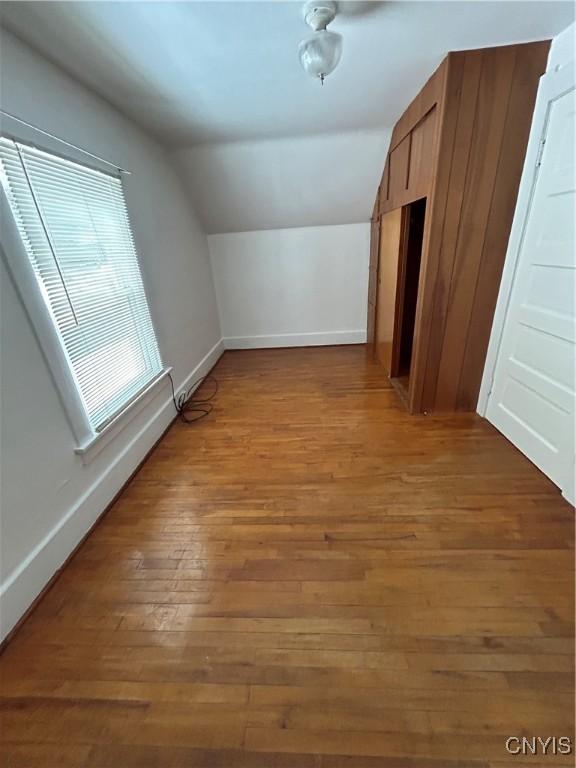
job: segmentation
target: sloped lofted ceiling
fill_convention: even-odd
[[[392,125],[448,51],[550,38],[573,22],[574,8],[571,2],[340,2],[338,15],[331,28],[344,36],[343,60],[322,88],[301,70],[296,53],[299,40],[308,33],[299,2],[3,2],[0,6],[3,24],[143,126],[167,146],[195,196],[208,232],[368,220]]]

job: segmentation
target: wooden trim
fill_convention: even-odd
[[[408,144],[406,169],[404,182],[404,186],[405,190],[408,190],[409,186],[410,171],[410,167],[412,152],[412,132],[411,130],[407,137]]]
[[[376,314],[376,302],[379,264],[379,250],[380,220],[379,216],[371,218],[370,237],[370,251],[369,272],[368,291],[367,314],[367,329],[366,342],[372,354],[375,354],[375,336]]]
[[[398,258],[398,275],[396,287],[395,306],[394,331],[391,356],[391,367],[390,378],[397,377],[399,373],[401,346],[401,334],[404,312],[404,301],[406,277],[407,266],[408,244],[408,239],[410,223],[410,210],[409,206],[403,206],[401,215],[399,257]]]
[[[398,396],[407,410],[409,410],[409,406],[408,393],[406,389],[402,380],[397,377],[390,377],[390,383]]]

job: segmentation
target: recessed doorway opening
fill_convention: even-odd
[[[400,257],[397,293],[397,312],[394,351],[391,376],[407,394],[410,375],[419,281],[426,208],[426,197],[403,207],[403,236]]]

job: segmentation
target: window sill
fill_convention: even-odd
[[[108,444],[112,442],[133,419],[149,404],[158,393],[166,378],[171,371],[171,366],[162,370],[147,387],[125,406],[122,411],[100,431],[93,434],[90,438],[74,449],[76,454],[80,456],[84,464],[89,464]]]

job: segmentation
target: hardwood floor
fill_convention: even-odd
[[[573,736],[573,512],[554,486],[486,422],[473,415],[409,416],[362,347],[227,352],[215,370],[221,387],[213,416],[190,428],[177,421],[0,657],[2,768],[473,768],[573,765],[573,756],[524,757],[507,754],[504,741],[511,736]]]

